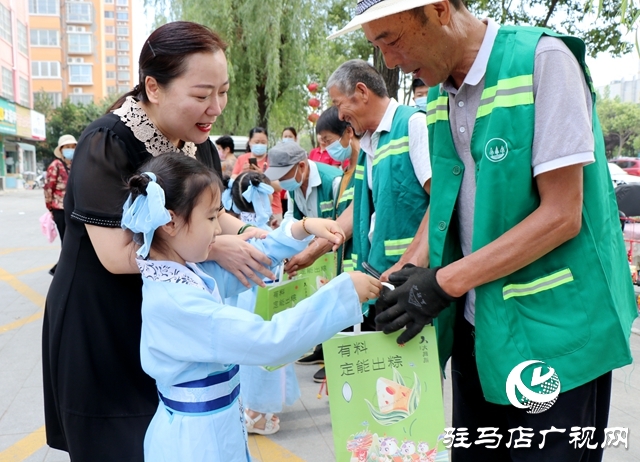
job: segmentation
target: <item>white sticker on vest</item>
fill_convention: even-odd
[[[489,140],[485,146],[485,155],[489,160],[493,162],[497,162],[501,161],[505,159],[508,153],[508,146],[505,140],[498,138],[494,138]]]

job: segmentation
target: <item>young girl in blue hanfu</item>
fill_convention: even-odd
[[[206,262],[220,227],[216,217],[223,212],[220,203],[221,182],[216,175],[196,160],[181,154],[164,154],[150,159],[129,181],[130,196],[123,209],[122,226],[132,231],[135,239],[141,246],[137,253],[143,284],[141,351],[142,368],[156,381],[160,403],[145,436],[144,449],[146,462],[250,462],[242,406],[238,398],[240,390],[238,364],[257,365],[277,365],[293,361],[307,350],[345,328],[362,321],[361,303],[378,296],[380,285],[377,280],[358,272],[341,275],[295,307],[278,314],[269,322],[245,310],[222,304],[224,298],[244,290],[244,286],[232,275],[213,262]],[[254,245],[270,257],[274,268],[280,261],[301,251],[313,234],[328,239],[337,246],[343,241],[342,231],[334,222],[320,219],[309,219],[301,221],[289,221]]]
[[[269,371],[260,366],[240,365],[241,398],[245,411],[245,424],[248,432],[265,435],[275,434],[280,428],[279,419],[275,414],[282,411],[283,403],[291,407],[300,397],[301,393],[293,365],[290,364],[273,371]],[[222,203],[226,210],[235,212],[243,222],[251,224],[266,231],[272,230],[269,224],[272,215],[271,196],[274,191],[265,175],[251,170],[239,174],[235,179],[224,180],[226,188],[222,194]],[[254,312],[257,293],[257,286],[225,301],[228,303]]]

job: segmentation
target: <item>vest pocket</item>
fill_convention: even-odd
[[[503,287],[503,296],[510,333],[513,341],[520,354],[527,359],[547,359],[561,356],[571,353],[584,346],[590,338],[590,332],[587,314],[576,283],[568,267],[529,282],[520,284],[508,284]]]

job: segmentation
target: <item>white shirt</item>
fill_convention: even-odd
[[[410,117],[409,122],[408,134],[409,138],[409,153],[411,162],[417,179],[422,187],[432,176],[429,156],[428,143],[428,135],[426,123],[426,114],[419,112]],[[361,148],[367,155],[366,160],[366,164],[369,188],[372,189],[372,164],[378,144],[380,133],[384,131],[388,132],[391,131],[393,119],[399,104],[395,99],[391,99],[383,117],[374,133],[367,131],[360,141]]]
[[[310,218],[318,218],[317,189],[322,182],[316,163],[311,160],[307,160],[309,168],[309,176],[307,184],[306,194],[304,196],[300,187],[294,191],[294,201],[288,201],[285,217],[293,217],[294,206],[294,202],[303,215]],[[333,185],[333,198],[337,197],[341,176],[334,178]]]

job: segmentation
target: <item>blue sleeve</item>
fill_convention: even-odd
[[[270,258],[272,262],[269,270],[274,271],[281,262],[286,258],[290,258],[305,249],[313,236],[310,236],[303,240],[298,240],[292,237],[290,233],[290,228],[294,220],[286,221],[277,229],[269,233],[265,239],[252,239],[247,241]],[[219,291],[222,298],[227,298],[248,290],[234,275],[227,271],[214,261],[210,260],[198,264],[199,268],[207,274],[215,279]]]
[[[145,284],[144,289],[142,346],[141,357],[145,371],[162,383],[170,383],[176,370],[185,369],[184,363],[209,363],[255,365],[277,365],[293,361],[306,351],[346,328],[362,321],[361,305],[349,274],[343,274],[294,307],[276,315],[271,321],[266,321],[254,314],[238,308],[216,303],[206,291],[190,287],[175,288],[176,284],[163,283]]]

